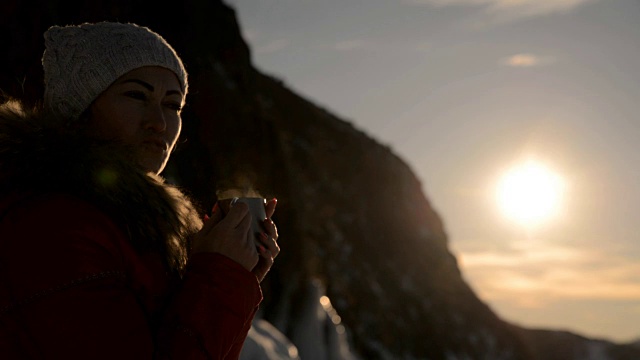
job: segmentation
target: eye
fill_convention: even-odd
[[[177,112],[180,112],[182,109],[182,104],[177,102],[169,102],[165,103],[165,106]]]
[[[145,93],[140,91],[128,91],[124,93],[125,96],[138,100],[147,100],[147,97]]]

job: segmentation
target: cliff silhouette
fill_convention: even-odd
[[[5,1],[0,6],[0,42],[4,51],[0,84],[3,94],[36,103],[42,94],[41,56],[44,49],[42,34],[49,26],[108,20],[142,24],[163,35],[185,61],[190,78],[190,92],[184,114],[183,140],[164,174],[168,180],[180,185],[205,211],[211,208],[216,199],[216,191],[230,187],[253,188],[267,197],[275,196],[280,200],[275,218],[279,228],[282,253],[263,285],[265,298],[252,333],[252,350],[242,355],[246,358],[285,358],[318,359],[345,358],[380,359],[639,359],[639,347],[585,338],[573,333],[526,329],[503,321],[463,281],[455,257],[449,250],[443,223],[423,192],[421,184],[407,164],[386,147],[329,111],[296,94],[280,81],[253,68],[249,48],[242,38],[234,10],[219,0],[191,0],[163,6],[153,1]],[[283,351],[270,353],[260,347],[259,336],[267,337]]]

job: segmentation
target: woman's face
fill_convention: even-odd
[[[180,114],[185,98],[177,77],[173,72],[165,68],[154,66],[147,66],[130,71],[118,79],[95,100],[89,109],[89,119],[88,130],[89,134],[105,139],[118,141],[130,146],[136,151],[135,155],[139,165],[146,171],[158,174],[163,170],[181,131],[181,119]]]

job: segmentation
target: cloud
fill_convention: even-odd
[[[344,40],[346,41],[341,41],[336,43],[334,46],[335,49],[339,51],[348,51],[363,48],[370,44],[369,43],[365,41],[361,40]]]
[[[432,51],[433,47],[431,43],[425,42],[421,42],[423,43],[418,43],[414,45],[414,50],[419,53],[427,53],[431,51]]]
[[[403,0],[404,3],[415,5],[428,5],[437,7],[460,6],[465,6],[478,7],[482,8],[483,13],[492,17],[492,22],[503,22],[517,20],[529,17],[545,15],[555,13],[563,13],[574,9],[586,3],[598,0]]]
[[[250,28],[246,28],[241,30],[242,38],[245,40],[252,50],[253,53],[260,54],[269,54],[277,52],[282,50],[286,48],[290,45],[290,41],[284,38],[270,39],[264,39],[261,35],[261,31],[254,29]]]
[[[514,67],[524,68],[541,66],[550,64],[556,60],[552,57],[548,56],[540,56],[532,54],[523,53],[521,54],[517,54],[501,59],[500,63],[507,66]]]
[[[544,15],[558,12],[563,13],[571,10],[592,0],[491,0],[486,8],[486,12],[497,14],[502,13],[509,14],[516,18]]]
[[[256,44],[253,51],[257,54],[269,54],[277,52],[282,50],[288,47],[290,43],[288,39],[276,39],[260,44]]]
[[[519,306],[533,308],[545,306],[549,302],[561,300],[594,299],[612,301],[640,301],[640,263],[631,259],[618,256],[605,255],[594,251],[543,244],[528,243],[528,245],[501,251],[488,251],[464,252],[459,254],[460,263],[466,278],[470,279],[480,296],[487,301],[504,300],[515,303]]]
[[[409,4],[424,5],[432,5],[438,7],[452,6],[459,5],[457,6],[464,5],[484,5],[490,3],[500,1],[498,0],[404,0],[402,1]]]

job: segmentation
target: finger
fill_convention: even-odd
[[[222,213],[217,203],[213,206],[211,217],[210,217],[206,214],[205,213],[204,223],[203,227],[201,231],[206,234],[207,233],[218,223],[219,223],[222,218]]]
[[[266,203],[265,207],[265,211],[267,218],[271,218],[273,215],[275,211],[277,204],[277,199],[275,198],[273,198]]]
[[[258,250],[261,257],[273,263],[274,257],[272,253],[269,249],[263,247],[259,247]]]
[[[266,249],[270,254],[273,258],[277,257],[280,251],[280,248],[274,238],[266,235],[267,234],[262,233],[260,234],[260,238],[261,242],[265,245],[259,247],[259,251],[261,255],[264,250],[266,245]]]
[[[214,225],[218,223],[223,219],[224,215],[222,209],[221,209],[219,204],[216,202],[213,207],[210,220],[214,223]]]
[[[277,228],[274,222],[270,219],[264,219],[263,224],[267,234],[268,235],[272,237],[277,241],[278,237],[278,233]]]
[[[268,272],[272,266],[274,262],[273,256],[269,252],[266,248],[264,251],[260,251],[260,256],[258,264],[254,267],[253,271],[252,271],[259,281],[262,282]]]
[[[249,209],[247,204],[238,202],[232,207],[230,209],[227,215],[224,220],[233,228],[236,228],[244,219],[249,213]]]
[[[243,218],[236,224],[235,229],[241,233],[246,234],[250,233],[252,218],[251,214],[248,211]]]

